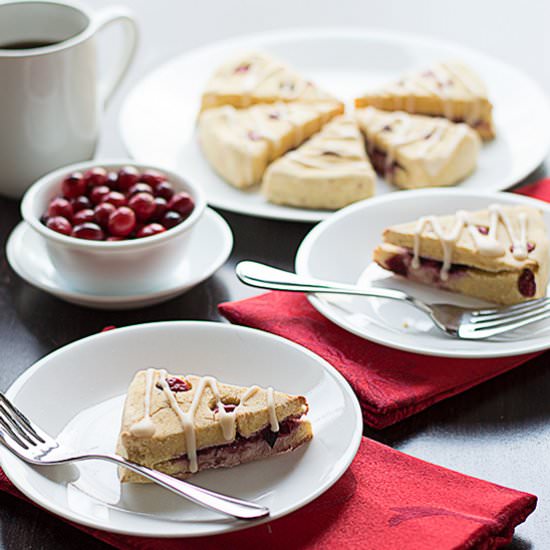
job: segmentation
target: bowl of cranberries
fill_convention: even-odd
[[[185,250],[193,230],[204,210],[205,203],[200,191],[173,172],[131,162],[103,162],[91,161],[66,167],[46,175],[34,184],[24,196],[21,207],[24,220],[45,239],[51,261],[62,277],[77,290],[115,294],[153,290],[185,260]]]

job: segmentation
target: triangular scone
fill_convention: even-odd
[[[444,117],[455,122],[464,122],[476,130],[484,140],[492,139],[495,135],[492,114],[492,105],[487,96],[486,87],[479,77],[468,66],[456,61],[442,63],[437,63],[429,68],[409,74],[393,82],[367,93],[354,101],[357,108],[369,106],[391,111],[398,111]]]
[[[546,226],[540,210],[529,206],[509,206],[491,205],[487,210],[468,212],[461,211],[451,216],[428,216],[414,222],[393,226],[385,230],[383,236],[384,243],[374,250],[374,260],[384,268],[414,281],[498,303],[511,304],[546,296],[549,277],[549,259],[550,249]]]
[[[286,154],[271,164],[264,175],[262,191],[270,202],[305,208],[336,209],[372,196],[374,192],[376,176],[366,155],[363,138],[354,120],[345,116],[340,116],[324,126],[322,130],[299,148]]]
[[[183,479],[196,472],[207,469],[234,466],[292,450],[313,438],[311,424],[302,417],[309,411],[306,398],[257,387],[243,387],[226,384],[209,377],[171,375],[162,370],[150,369],[137,373],[129,388],[124,408],[117,453],[132,461]],[[120,470],[121,481],[146,482],[144,478],[125,469]]]
[[[443,118],[413,115],[403,112],[389,112],[370,107],[356,110],[356,118],[365,137],[370,159],[377,172],[399,187],[407,189],[455,185],[475,170],[481,142],[475,131],[465,124],[455,124]]]
[[[277,59],[267,54],[259,52],[247,52],[234,57],[219,67],[207,83],[202,98],[202,110],[228,105],[238,108],[246,107],[259,103],[266,103],[299,101],[303,102],[336,101],[332,96],[318,88],[315,84],[301,76],[295,71]],[[340,104],[342,111],[344,106]]]
[[[199,142],[206,158],[219,175],[229,183],[241,189],[260,182],[268,164],[290,150],[298,146],[315,133],[327,122],[340,112],[339,104],[332,102],[306,103],[294,102],[256,105],[246,109],[237,109],[227,106],[207,110],[200,115],[198,125]]]

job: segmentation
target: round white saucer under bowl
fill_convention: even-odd
[[[224,264],[231,252],[233,244],[233,238],[231,230],[223,218],[211,209],[206,208],[191,237],[184,260],[170,273],[165,283],[144,293],[130,293],[114,295],[105,295],[94,293],[86,293],[75,290],[62,278],[51,262],[43,239],[24,222],[20,223],[10,235],[6,248],[8,262],[17,274],[28,283],[63,300],[79,305],[99,309],[118,310],[139,308],[152,305],[166,301],[187,291],[208,278]]]
[[[511,193],[488,193],[454,189],[435,189],[431,190],[410,191],[375,198],[347,207],[314,228],[305,238],[298,250],[296,260],[296,273],[322,279],[368,286],[378,286],[402,290],[428,303],[450,303],[465,307],[485,307],[490,304],[483,301],[408,281],[393,275],[372,262],[372,254],[375,247],[382,242],[382,232],[387,226],[413,221],[425,215],[453,214],[458,210],[482,210],[493,202],[507,205],[526,204],[541,209],[550,235],[550,205],[541,201]],[[385,299],[330,295],[310,295],[310,302],[323,315],[346,330],[366,339],[394,348],[422,354],[450,357],[481,358],[512,356],[543,350],[550,346],[550,320],[545,320],[488,340],[461,340],[447,335],[435,327],[425,314],[405,303]]]
[[[194,185],[189,183],[176,173],[154,165],[136,163],[127,159],[117,160],[93,160],[64,167],[46,175],[32,185],[24,195],[21,206],[22,217],[44,242],[51,262],[62,277],[74,289],[84,293],[111,295],[120,295],[145,293],[158,286],[165,284],[171,273],[180,265],[187,254],[186,250],[196,226],[202,215],[206,204],[202,192]],[[130,164],[139,171],[154,170],[165,174],[176,192],[187,191],[196,203],[194,209],[187,219],[165,232],[144,238],[123,240],[114,242],[86,240],[64,235],[48,228],[40,221],[51,199],[60,194],[62,178],[73,172],[83,172],[96,166],[115,171]]]
[[[181,374],[211,375],[222,381],[244,386],[259,385],[307,397],[314,438],[296,451],[232,468],[202,472],[192,478],[192,483],[229,495],[253,501],[270,508],[271,516],[255,522],[235,520],[200,507],[155,485],[119,484],[116,465],[98,461],[85,461],[68,468],[34,468],[23,463],[4,448],[0,450],[2,467],[9,478],[26,496],[44,508],[67,519],[91,527],[125,534],[158,537],[185,537],[226,533],[276,519],[305,505],[323,493],[341,477],[355,456],[362,437],[362,422],[359,404],[350,386],[337,371],[317,355],[294,343],[262,331],[220,323],[193,321],[181,321],[138,325],[105,332],[72,343],[46,356],[22,374],[6,393],[26,415],[43,429],[76,449],[113,452],[116,444],[125,393],[136,371],[153,366]]]

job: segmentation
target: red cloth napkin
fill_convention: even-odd
[[[344,376],[353,388],[361,405],[365,422],[375,428],[384,428],[416,413],[435,403],[466,390],[526,362],[539,353],[513,357],[477,360],[430,357],[392,349],[370,342],[345,331],[325,318],[312,307],[304,295],[288,292],[270,292],[259,296],[236,302],[220,304],[219,310],[230,322],[260,329],[282,336],[304,346],[324,358]],[[545,179],[522,188],[519,193],[550,201],[550,179]]]
[[[208,538],[174,539],[139,538],[113,534],[76,525],[80,529],[117,548],[127,550],[180,550],[232,548],[249,549],[309,548],[317,550],[347,548],[387,550],[427,550],[494,549],[510,542],[515,528],[535,509],[537,500],[535,496],[480,480],[419,460],[364,437],[358,453],[349,469],[337,483],[323,495],[305,507],[281,519],[242,531]],[[0,489],[25,499],[13,486],[0,470]]]

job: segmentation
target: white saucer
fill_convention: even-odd
[[[269,203],[257,188],[245,191],[234,188],[216,175],[204,158],[197,143],[196,120],[205,83],[216,67],[236,51],[261,50],[274,54],[295,67],[324,88],[349,104],[364,91],[412,70],[424,67],[437,60],[461,59],[484,77],[494,109],[497,139],[483,145],[477,170],[461,184],[461,188],[491,191],[506,189],[527,176],[543,161],[550,147],[550,112],[548,100],[538,85],[521,71],[485,54],[445,41],[398,32],[343,28],[337,29],[300,29],[266,32],[234,38],[189,51],[156,68],[140,82],[125,99],[120,116],[120,131],[128,150],[134,158],[167,167],[202,188],[210,205],[251,216],[310,222],[326,219],[331,212],[282,206]],[[378,178],[376,195],[396,192],[397,188]]]
[[[305,238],[298,250],[296,260],[296,273],[322,279],[400,289],[427,303],[449,303],[465,307],[487,307],[486,302],[402,279],[371,263],[372,252],[382,239],[382,232],[387,226],[411,221],[428,214],[451,214],[459,210],[476,210],[486,208],[490,203],[525,204],[541,209],[550,234],[550,204],[512,193],[487,193],[454,189],[410,191],[363,201],[340,211],[314,228]],[[463,358],[487,358],[519,355],[547,349],[550,345],[550,320],[545,320],[488,340],[460,340],[447,335],[437,329],[425,314],[402,302],[382,299],[346,296],[331,296],[311,295],[310,300],[313,306],[326,317],[349,332],[389,347],[429,355]]]
[[[209,277],[224,264],[231,252],[233,244],[233,238],[231,230],[223,218],[207,207],[195,230],[185,259],[180,266],[169,278],[163,288],[153,289],[147,293],[114,296],[80,292],[73,289],[59,276],[49,258],[43,239],[24,222],[20,223],[11,234],[6,245],[7,258],[10,265],[19,276],[30,284],[64,300],[78,305],[100,309],[120,310],[145,307],[165,301],[185,292]]]
[[[305,396],[310,406],[308,416],[315,434],[312,441],[294,452],[228,469],[213,470],[199,473],[191,481],[201,486],[268,506],[272,516],[255,522],[239,521],[202,508],[155,485],[119,484],[116,465],[98,461],[81,462],[71,468],[32,468],[1,447],[0,454],[2,466],[10,480],[27,496],[45,509],[77,523],[104,530],[134,535],[160,537],[188,537],[231,532],[276,519],[303,506],[323,493],[339,479],[354,458],[362,437],[362,418],[357,398],[344,378],[319,356],[290,341],[259,330],[219,323],[195,321],[180,321],[137,325],[94,335],[68,345],[48,355],[23,373],[6,393],[22,411],[49,433],[76,449],[113,452],[116,444],[125,393],[136,371],[152,366],[183,374],[211,375],[225,382],[248,386],[255,384]],[[93,384],[83,384],[81,380],[93,380]]]

